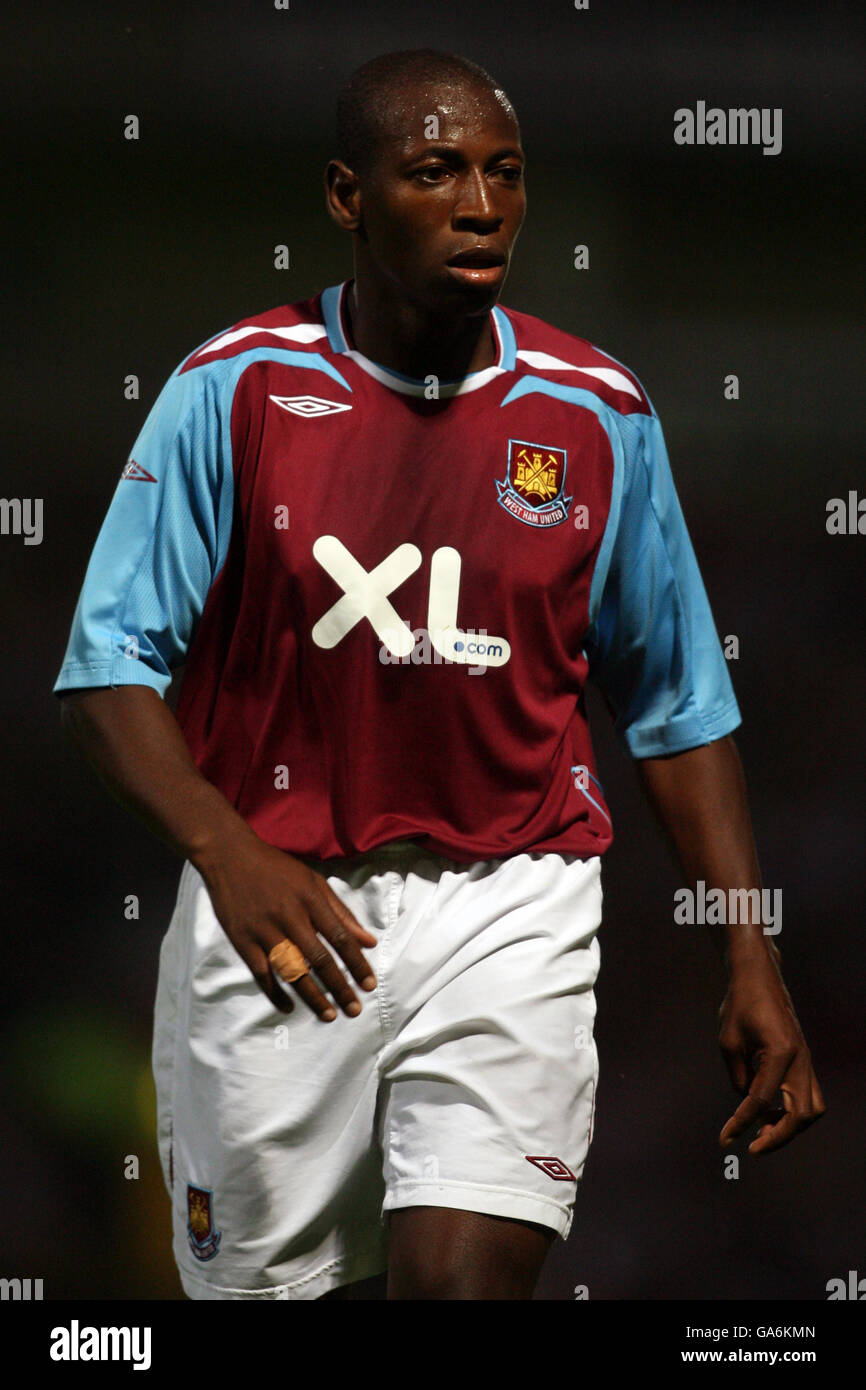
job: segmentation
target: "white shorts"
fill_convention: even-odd
[[[601,902],[600,859],[536,852],[466,865],[428,853],[410,841],[397,841],[356,859],[308,861],[379,942],[364,950],[379,982],[370,994],[355,986],[363,1012],[323,1024],[296,995],[291,1015],[276,1012],[225,935],[201,877],[188,861],[183,866],[175,910],[161,948],[153,1047],[160,1157],[173,1208],[174,1252],[184,1290],[191,1299],[316,1299],[332,1288],[386,1271],[389,1252],[385,1210],[417,1205],[459,1208],[541,1224],[567,1237],[577,1188],[591,1140],[598,1067],[593,1031]]]

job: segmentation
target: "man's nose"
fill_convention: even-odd
[[[471,220],[494,224],[498,224],[502,219],[496,208],[493,193],[482,170],[468,171],[460,182],[458,198],[455,203],[453,214],[456,220]]]

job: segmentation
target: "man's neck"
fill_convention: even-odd
[[[374,304],[353,279],[348,286],[345,302],[352,345],[366,357],[384,367],[420,380],[434,374],[441,381],[452,381],[495,364],[498,354],[491,314],[448,320],[425,315],[421,309],[410,301],[382,295]]]

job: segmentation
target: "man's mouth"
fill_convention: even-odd
[[[455,268],[482,269],[496,268],[505,265],[505,257],[501,252],[482,246],[472,246],[461,251],[450,257],[446,263],[450,266]]]

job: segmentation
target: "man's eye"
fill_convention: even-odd
[[[429,184],[438,184],[451,175],[451,171],[445,165],[428,165],[414,172],[413,177]],[[523,170],[517,166],[502,166],[490,172],[498,177],[504,177],[505,181],[514,184],[518,183],[523,178]]]

